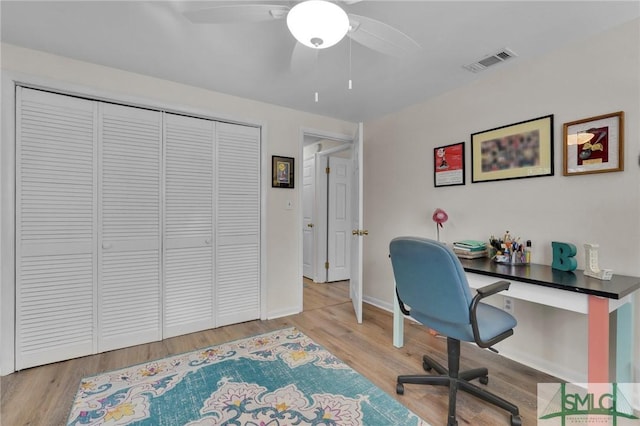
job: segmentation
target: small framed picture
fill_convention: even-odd
[[[281,188],[294,188],[294,158],[278,156],[272,156],[272,187]]]
[[[455,144],[434,148],[434,187],[465,185],[465,143],[461,142]]]
[[[554,172],[553,151],[553,115],[549,115],[476,133],[471,135],[472,162],[472,183],[544,176],[553,176]]]
[[[563,174],[567,176],[595,173],[624,171],[624,112],[620,111],[614,113],[597,116],[566,123],[563,126],[564,167]]]

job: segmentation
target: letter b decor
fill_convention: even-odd
[[[576,246],[574,244],[554,241],[552,244],[553,257],[552,268],[563,271],[571,271],[575,270],[577,266],[577,262],[574,257],[577,252]]]

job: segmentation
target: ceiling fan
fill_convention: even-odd
[[[338,2],[323,0],[306,0],[297,2],[293,6],[257,3],[253,4],[232,4],[185,11],[184,16],[194,23],[214,24],[264,22],[286,20],[290,31],[297,41],[292,54],[291,67],[295,70],[309,63],[311,58],[317,57],[318,50],[333,46],[346,36],[352,40],[366,47],[383,54],[398,57],[417,51],[421,48],[419,44],[399,30],[387,24],[369,17],[346,13],[340,4],[348,6],[361,0],[346,0]]]

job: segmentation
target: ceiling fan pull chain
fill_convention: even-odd
[[[350,36],[349,39],[349,72],[348,89],[352,91],[352,77],[351,79],[352,73],[352,40]]]

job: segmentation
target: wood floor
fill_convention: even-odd
[[[267,321],[253,321],[168,339],[158,342],[137,346],[25,370],[0,378],[0,426],[38,425],[53,426],[64,425],[81,378],[143,362],[293,325],[323,346],[432,425],[437,426],[446,424],[448,397],[447,389],[442,387],[406,385],[404,396],[395,395],[395,379],[398,374],[421,374],[421,355],[428,354],[444,363],[446,359],[446,340],[429,334],[426,329],[405,319],[405,346],[399,349],[392,346],[392,314],[370,305],[364,304],[363,324],[357,324],[348,294],[348,282],[317,284],[304,281],[304,313]],[[557,379],[506,359],[489,351],[464,343],[462,347],[461,369],[485,366],[489,368],[489,389],[518,405],[525,425],[536,425],[536,388],[538,382],[556,382]],[[459,425],[489,426],[509,425],[509,414],[461,392],[458,397],[457,412]]]

